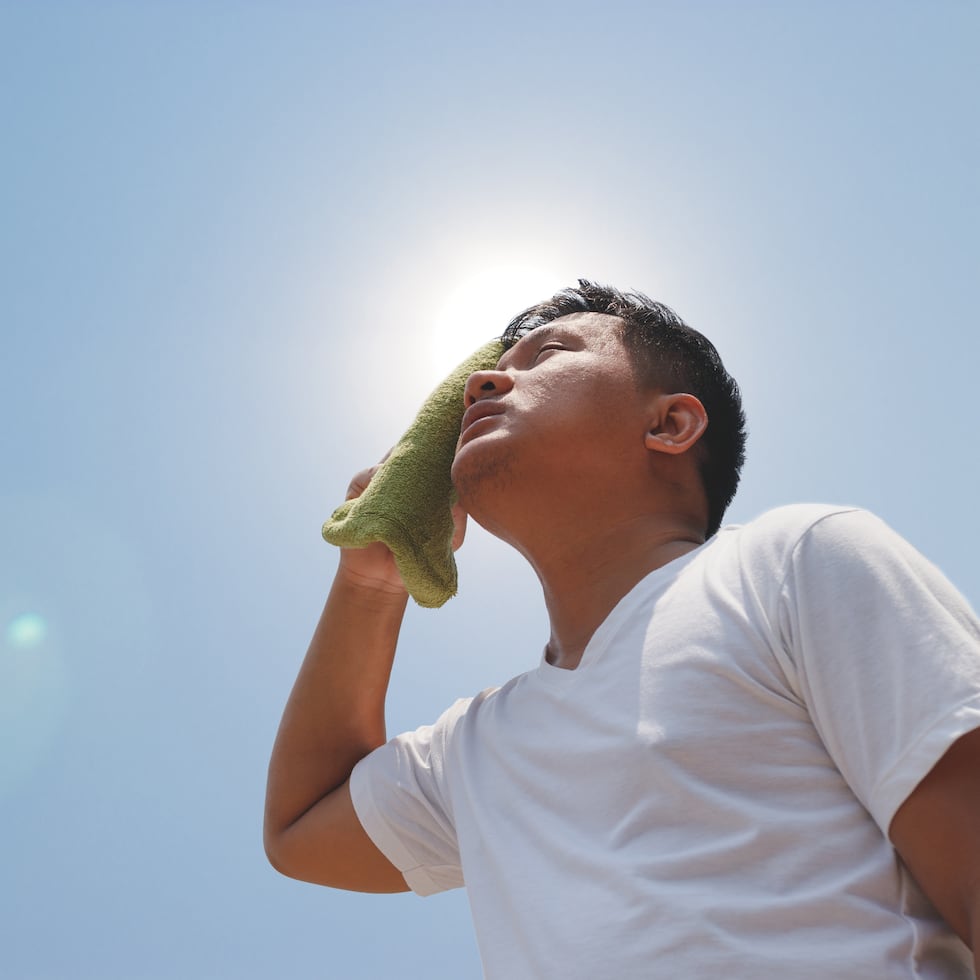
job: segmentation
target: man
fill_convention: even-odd
[[[513,321],[498,369],[471,375],[452,477],[458,492],[457,545],[462,539],[465,512],[525,555],[541,580],[551,632],[539,667],[449,709],[435,724],[385,743],[384,696],[407,597],[390,554],[383,545],[342,553],[336,579],[286,710],[270,766],[265,845],[272,864],[287,875],[340,888],[427,894],[466,883],[486,975],[493,978],[892,978],[970,976],[980,926],[980,627],[968,606],[935,568],[873,516],[850,507],[783,507],[743,527],[717,528],[735,490],[744,452],[744,422],[738,392],[712,345],[659,303],[583,282]],[[350,485],[355,497],[371,478],[368,470]]]

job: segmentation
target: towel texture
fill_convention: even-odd
[[[393,554],[407,590],[420,606],[432,608],[441,606],[457,592],[457,569],[452,549],[453,523],[451,509],[456,497],[451,480],[451,469],[464,408],[463,395],[466,379],[475,371],[494,367],[505,349],[499,339],[483,346],[459,366],[432,392],[409,427],[359,497],[343,503],[323,526],[323,538],[340,547],[363,547],[382,540]]]

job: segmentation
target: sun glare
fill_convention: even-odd
[[[574,283],[565,281],[555,273],[524,265],[492,267],[465,279],[449,292],[433,327],[431,346],[431,364],[438,378],[442,378],[480,346],[500,334],[511,319],[524,309],[550,297],[558,290]]]

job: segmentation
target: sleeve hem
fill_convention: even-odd
[[[349,778],[350,793],[355,812],[363,828],[375,845],[400,872],[411,890],[422,897],[444,890],[413,857],[390,828],[377,806],[366,771],[369,755],[356,764]]]
[[[948,750],[959,738],[980,727],[980,696],[976,696],[963,703],[922,734],[881,779],[871,795],[870,806],[875,820],[887,835],[892,820],[900,807]]]

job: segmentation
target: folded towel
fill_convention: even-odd
[[[403,435],[360,496],[341,505],[323,526],[322,535],[328,542],[343,547],[363,547],[382,540],[392,552],[406,588],[420,606],[434,608],[442,605],[457,592],[457,571],[452,548],[454,526],[451,511],[456,498],[450,475],[464,409],[464,385],[471,373],[494,367],[505,349],[500,340],[487,343],[454,370],[427,398],[409,429]]]

